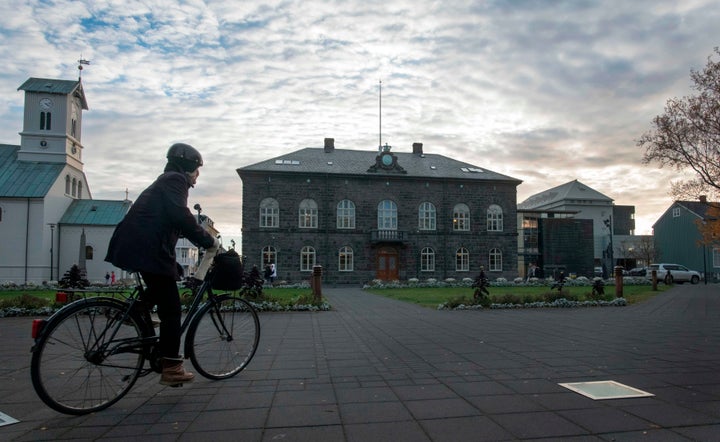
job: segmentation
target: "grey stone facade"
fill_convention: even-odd
[[[422,154],[422,145],[414,144],[412,153],[391,153],[388,147],[380,152],[335,149],[332,140],[326,140],[325,148],[308,148],[239,169],[243,184],[243,253],[248,267],[255,265],[262,269],[269,260],[263,250],[273,249],[279,279],[294,282],[310,279],[311,268],[301,269],[301,249],[310,246],[315,253],[315,263],[323,267],[323,281],[330,284],[360,284],[376,279],[474,278],[482,265],[491,278],[503,277],[511,279],[517,276],[517,236],[516,191],[519,180],[442,156]],[[378,204],[389,200],[397,206],[396,228],[379,228]],[[355,226],[351,229],[338,228],[338,202],[348,200],[355,204]],[[303,200],[313,200],[317,205],[317,225],[310,228],[300,227],[300,205]],[[277,227],[261,227],[260,206],[271,197],[278,206]],[[435,207],[435,229],[420,230],[420,206],[428,201]],[[458,203],[469,207],[469,231],[454,230],[453,212]],[[488,210],[492,204],[502,211],[502,230],[488,231]],[[340,269],[340,250],[347,247],[352,250],[352,268],[348,272]],[[423,249],[432,251],[434,267],[420,259]],[[467,251],[467,267],[463,268],[456,258],[458,250]],[[489,260],[491,249],[496,257],[501,254],[500,265],[494,260],[495,269],[491,269]],[[392,261],[397,266],[385,268],[384,263]]]

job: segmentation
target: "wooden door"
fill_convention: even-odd
[[[384,248],[379,251],[377,257],[377,269],[376,278],[385,281],[399,280],[398,257],[397,250],[390,248]]]

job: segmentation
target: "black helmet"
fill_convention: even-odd
[[[168,162],[175,164],[182,168],[186,172],[193,172],[199,167],[203,165],[202,155],[194,148],[190,145],[182,143],[174,143],[169,149],[167,155]]]

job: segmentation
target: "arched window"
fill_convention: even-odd
[[[338,203],[337,208],[337,229],[355,229],[355,205],[352,201],[348,200],[343,200]]]
[[[78,185],[77,197],[80,199],[82,198],[82,190],[83,188],[82,181],[80,181],[79,180]]]
[[[314,200],[310,199],[305,199],[300,202],[298,214],[298,224],[299,228],[318,228],[318,208],[317,204]]]
[[[428,202],[424,202],[420,204],[418,215],[418,230],[436,230],[436,208],[432,203]]]
[[[435,251],[431,248],[427,247],[422,249],[421,254],[421,272],[431,272],[435,270]]]
[[[301,249],[300,260],[300,271],[312,271],[313,267],[315,264],[315,260],[316,256],[314,247],[306,246]]]
[[[260,206],[260,219],[259,226],[267,228],[275,228],[279,227],[279,204],[275,199],[271,198],[266,198],[261,201]]]
[[[453,210],[453,231],[470,231],[470,211],[469,207],[465,204],[460,203],[456,205]]]
[[[70,195],[71,191],[71,179],[69,175],[66,175],[65,180],[65,193],[66,195]]]
[[[354,260],[353,249],[347,246],[343,246],[339,251],[338,271],[343,272],[348,272],[353,271],[354,267]]]
[[[277,258],[276,249],[272,246],[267,246],[262,249],[262,267],[268,266],[273,263],[277,263]]]
[[[502,254],[501,250],[497,248],[490,249],[489,258],[489,271],[502,271]]]
[[[462,247],[456,251],[456,271],[462,271],[464,272],[469,271],[469,265],[470,261],[469,257],[469,253],[467,249]]]
[[[40,130],[51,130],[51,127],[52,117],[50,112],[41,112],[40,117]]]
[[[85,256],[86,260],[91,260],[93,259],[94,251],[93,247],[91,246],[86,246],[85,249]]]
[[[397,230],[397,204],[390,200],[382,200],[378,205],[378,209],[377,218],[378,222],[377,227],[380,230]]]
[[[77,193],[77,180],[78,179],[74,178],[72,180],[72,193],[71,193],[73,197],[76,197]]]
[[[490,205],[487,211],[487,231],[503,231],[503,213],[501,208],[497,205]]]

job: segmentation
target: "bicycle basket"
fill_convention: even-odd
[[[243,283],[243,266],[241,258],[233,249],[229,251],[216,255],[213,262],[212,279],[211,285],[214,289],[223,290],[237,290],[241,288]]]

